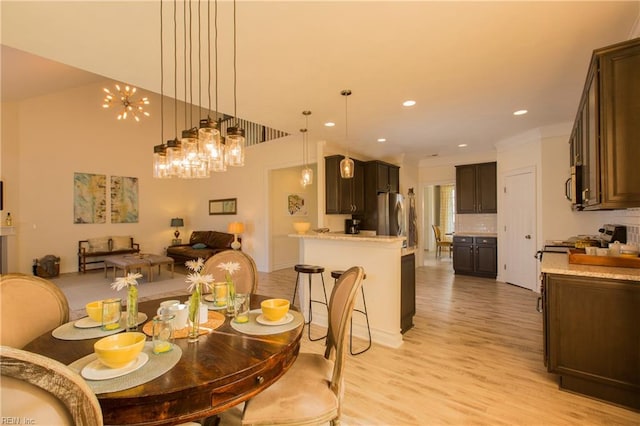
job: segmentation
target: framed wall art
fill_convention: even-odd
[[[138,202],[138,178],[132,177],[111,176],[111,223],[137,223],[139,215]]]
[[[287,198],[287,210],[290,216],[308,216],[308,211],[307,207],[305,204],[305,200],[303,195],[299,194],[289,194]]]
[[[79,173],[74,173],[74,218],[73,220],[75,224],[102,223],[106,223],[106,206],[107,202],[106,195],[106,175],[99,174]]]
[[[209,215],[233,215],[237,214],[237,198],[229,198],[227,199],[218,199],[209,201]]]

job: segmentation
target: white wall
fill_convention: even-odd
[[[61,272],[77,271],[77,240],[108,235],[132,235],[145,252],[161,253],[171,240],[173,231],[169,225],[171,217],[184,217],[185,223],[181,237],[187,240],[192,230],[226,230],[229,222],[244,221],[243,249],[253,256],[260,270],[268,270],[269,170],[301,164],[299,136],[293,136],[247,148],[245,167],[235,168],[202,180],[152,179],[152,148],[161,141],[159,115],[159,96],[149,93],[151,118],[138,122],[116,120],[115,111],[101,109],[103,83],[27,100],[16,105],[2,104],[2,176],[7,194],[5,211],[13,213],[17,234],[10,243],[8,261],[10,272],[31,273],[32,260],[50,253],[61,257]],[[131,224],[111,224],[109,214],[105,224],[73,224],[73,178],[74,172],[139,177],[139,222]],[[208,201],[221,198],[237,198],[238,215],[208,215]],[[174,138],[173,123],[165,122],[164,139]],[[315,162],[315,154],[312,150],[311,162]],[[165,101],[165,112],[171,107]]]

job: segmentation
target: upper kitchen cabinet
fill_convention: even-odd
[[[609,209],[622,209],[640,207],[640,175],[637,171],[640,148],[640,84],[638,84],[640,72],[640,38],[595,50],[593,54],[570,141],[571,156],[571,165],[580,166],[581,184],[580,193],[582,200],[581,206],[586,210]]]
[[[462,214],[477,213],[497,213],[497,193],[496,162],[456,166],[456,213]]]
[[[358,160],[352,158],[354,162],[354,177],[349,179],[343,179],[340,174],[340,161],[345,157],[341,155],[325,156],[325,180],[326,214],[362,214],[364,211],[364,190],[365,172],[364,163]]]
[[[382,161],[369,161],[365,163],[365,172],[366,176],[365,183],[365,192],[378,194],[382,192],[399,193],[399,167]]]

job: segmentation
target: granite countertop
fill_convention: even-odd
[[[457,236],[480,237],[497,237],[497,233],[479,232],[455,232],[454,231],[453,236]]]
[[[559,253],[545,252],[542,258],[541,272],[545,273],[567,275],[581,276],[634,281],[640,282],[640,269],[634,268],[613,267],[575,264],[570,264],[568,260],[568,254],[564,253]]]
[[[301,238],[318,239],[342,241],[361,242],[393,243],[406,241],[406,237],[375,235],[348,234],[333,232],[321,233],[310,232],[303,234],[288,234],[289,237]]]

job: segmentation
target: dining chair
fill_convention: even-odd
[[[49,280],[29,275],[16,273],[0,276],[0,344],[17,348],[21,348],[42,334],[67,322],[69,318],[69,305],[66,297],[58,287]]]
[[[67,366],[57,361],[38,354],[7,346],[0,346],[0,362],[2,379],[0,383],[2,398],[2,419],[32,419],[35,424],[78,425],[103,425],[102,412],[97,397],[82,377]]]
[[[452,241],[447,241],[442,239],[442,234],[439,225],[432,225],[436,242],[436,257],[441,257],[442,253],[442,249],[443,247],[447,248],[449,253],[449,257],[453,256],[452,255]]]
[[[225,275],[226,271],[218,267],[221,263],[234,262],[239,264],[239,270],[232,275],[233,281],[235,285],[235,291],[238,293],[256,293],[258,285],[258,274],[256,264],[252,257],[244,252],[235,250],[225,250],[214,255],[207,260],[201,272],[203,274],[211,274],[214,278],[215,282],[220,282],[225,281]]]
[[[324,355],[312,353],[300,353],[291,368],[275,383],[245,403],[242,419],[242,425],[265,425],[269,424],[304,425],[329,422],[333,425],[339,424],[340,420],[343,392],[343,376],[347,347],[347,333],[357,294],[360,290],[364,274],[363,268],[356,266],[347,270],[341,275],[333,289],[329,303],[329,324]]]

